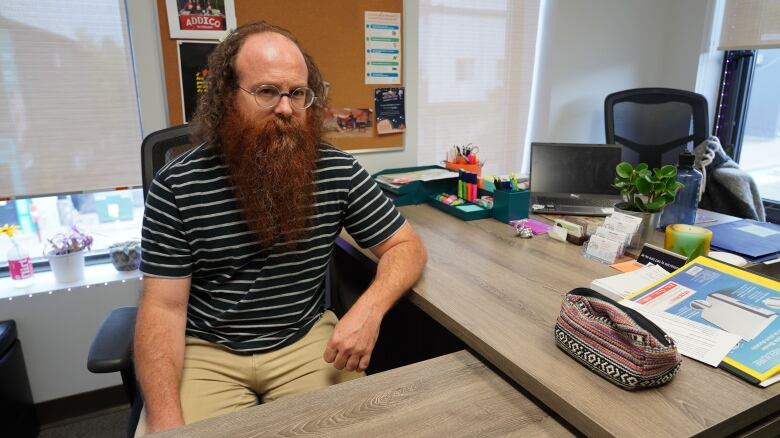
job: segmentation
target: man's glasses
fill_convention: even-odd
[[[253,91],[247,90],[239,86],[240,89],[253,96],[257,104],[261,108],[266,109],[275,107],[280,101],[282,97],[287,96],[290,100],[291,106],[296,109],[303,110],[311,106],[316,98],[315,94],[310,88],[304,87],[300,87],[288,92],[282,93],[275,85],[261,85]]]

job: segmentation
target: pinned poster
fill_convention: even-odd
[[[405,132],[405,108],[404,87],[396,87],[394,88],[377,88],[375,91],[375,109],[377,124],[377,132],[379,135]]]
[[[208,57],[218,44],[217,42],[196,41],[178,41],[180,81],[181,89],[183,114],[185,123],[191,121],[197,107],[198,100],[201,94],[205,93],[208,88],[207,84],[208,70]]]
[[[365,11],[365,84],[400,84],[401,60],[401,13]]]

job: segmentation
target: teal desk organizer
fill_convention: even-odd
[[[508,223],[512,220],[527,218],[529,209],[530,197],[530,192],[526,190],[511,191],[501,190],[496,190],[492,193],[494,201],[493,217],[502,222]]]
[[[380,181],[376,180],[377,176],[385,174],[405,173],[414,171],[430,169],[446,169],[440,166],[430,165],[432,166],[421,166],[401,168],[386,169],[376,173],[373,176],[378,185],[396,206],[404,206],[425,203],[429,197],[444,192],[452,192],[452,188],[457,185],[457,177],[428,181],[413,181],[403,184],[396,188],[387,185]]]
[[[433,196],[427,198],[428,204],[436,208],[460,219],[466,221],[491,218],[494,212],[490,209],[486,209],[479,205],[468,202],[457,206],[448,205],[438,200]]]

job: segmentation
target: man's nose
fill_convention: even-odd
[[[279,115],[290,116],[293,114],[293,109],[291,105],[291,101],[289,95],[284,95],[280,97],[280,100],[274,108],[274,113]]]

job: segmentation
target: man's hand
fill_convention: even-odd
[[[395,234],[385,241],[369,250],[379,259],[376,275],[372,283],[335,327],[324,353],[324,360],[338,369],[346,369],[350,371],[363,371],[368,367],[373,349],[377,340],[382,319],[393,305],[419,278],[427,259],[427,253],[420,239],[409,224],[405,223]]]
[[[373,349],[377,339],[382,318],[381,313],[355,305],[336,325],[324,352],[324,360],[340,370],[345,369],[349,371],[364,371],[368,367]]]

